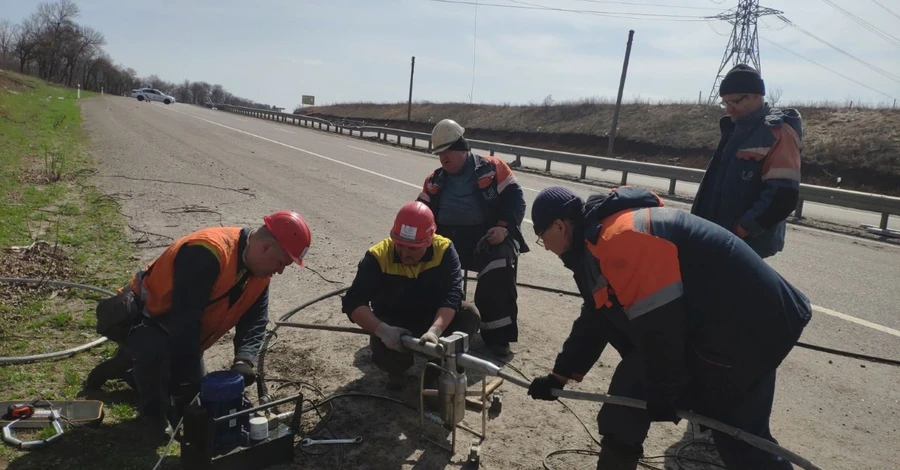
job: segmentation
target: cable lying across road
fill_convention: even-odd
[[[825,347],[798,341],[795,345],[803,348],[855,359],[895,366],[900,366],[900,360],[891,359],[852,352]],[[549,287],[517,282],[517,286],[553,293],[562,294],[575,297],[582,297],[579,293]],[[477,281],[477,279],[472,277],[466,277],[467,280]]]

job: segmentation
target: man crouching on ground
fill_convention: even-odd
[[[405,350],[400,339],[402,335],[420,336],[420,345],[429,342],[437,344],[438,338],[446,332],[461,331],[474,336],[481,321],[475,306],[463,300],[461,268],[458,255],[450,239],[434,234],[436,227],[432,211],[422,202],[411,202],[404,205],[397,214],[390,236],[370,248],[359,263],[356,277],[342,301],[343,311],[352,321],[371,333],[370,345],[375,365],[388,373],[387,389],[396,391],[405,387],[405,371],[414,364],[412,353]]]

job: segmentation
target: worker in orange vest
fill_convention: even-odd
[[[115,356],[95,367],[85,382],[85,389],[99,389],[109,379],[123,379],[139,392],[141,417],[153,432],[165,430],[170,411],[170,397],[179,397],[182,406],[199,392],[200,381],[205,374],[202,353],[235,327],[233,371],[242,375],[246,387],[255,381],[254,364],[265,336],[268,319],[268,289],[271,276],[279,274],[290,264],[303,265],[303,258],[311,244],[311,232],[303,218],[295,212],[279,211],[264,217],[262,225],[256,228],[218,227],[201,229],[176,240],[158,257],[137,273],[118,295],[101,303],[97,308],[98,330],[120,345]]]

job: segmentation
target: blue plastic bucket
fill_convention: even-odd
[[[244,381],[243,376],[236,372],[230,371],[217,371],[207,374],[201,381],[201,402],[208,411],[210,418],[216,418],[237,412],[245,409],[246,405],[243,395],[244,388]],[[230,449],[238,445],[241,441],[241,430],[249,426],[249,416],[245,415],[240,417],[217,423],[215,427],[214,446],[218,449]]]

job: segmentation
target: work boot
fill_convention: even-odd
[[[114,356],[102,362],[93,368],[84,383],[84,388],[88,390],[100,390],[107,381],[115,379],[124,379],[128,370],[133,367],[133,359],[120,348],[119,348]]]
[[[643,449],[641,445],[634,446],[621,443],[604,435],[601,441],[601,450],[598,459],[597,470],[636,470],[640,458],[643,454]]]
[[[401,373],[389,373],[387,382],[386,383],[386,388],[391,391],[400,391],[404,389],[406,385],[406,381],[405,374]]]
[[[496,344],[489,344],[488,347],[492,355],[498,358],[505,358],[509,356],[511,352],[510,348],[509,343],[500,344],[498,343]]]
[[[174,430],[165,415],[159,414],[154,415],[143,415],[139,416],[136,423],[140,433],[141,438],[147,442],[157,444],[166,443],[170,438]]]

